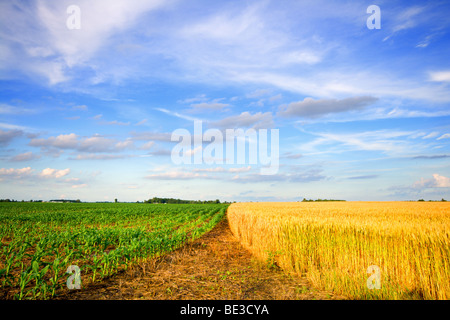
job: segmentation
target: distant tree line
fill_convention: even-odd
[[[10,199],[0,199],[0,202],[19,202],[19,201],[18,200]],[[43,200],[28,200],[30,201],[21,200],[20,202],[39,202],[43,202]]]
[[[205,201],[199,200],[186,200],[170,198],[162,198],[154,197],[151,199],[145,200],[144,203],[163,204],[214,204],[219,204],[221,203],[219,199],[213,200],[203,200]],[[226,203],[228,202],[224,202],[222,203]]]
[[[428,200],[428,202],[438,202],[438,201],[442,202],[446,202],[447,200],[446,201],[443,197],[441,200]],[[423,199],[419,199],[419,200],[416,201],[422,202],[427,201]]]
[[[345,201],[347,200],[343,200],[329,199],[320,199],[320,198],[316,200],[309,199],[309,200],[305,198],[303,198],[302,202],[315,202],[330,201]]]

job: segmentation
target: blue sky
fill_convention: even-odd
[[[0,9],[0,197],[20,200],[65,198],[86,201],[141,201],[155,196],[189,199],[219,199],[223,201],[296,201],[304,198],[328,198],[354,200],[450,199],[450,4],[444,1],[183,1],[70,0],[66,1],[1,1]],[[279,130],[279,170],[273,175],[261,175],[261,163],[175,164],[170,154],[177,143],[170,139],[176,129],[185,129],[194,134],[194,120],[201,120],[205,129]],[[380,8],[381,29],[369,29],[367,8],[374,4]],[[68,28],[67,23],[78,17],[66,9],[73,4],[79,8],[79,29]],[[205,150],[192,147],[190,154]]]

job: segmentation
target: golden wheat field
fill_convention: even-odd
[[[272,263],[289,272],[305,275],[317,287],[347,296],[351,299],[450,299],[450,203],[446,202],[296,202],[292,203],[235,203],[228,208],[228,220],[233,234],[259,259]]]

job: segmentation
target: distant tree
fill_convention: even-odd
[[[116,197],[115,202],[116,204],[118,201]]]

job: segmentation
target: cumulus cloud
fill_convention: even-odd
[[[67,175],[70,173],[70,169],[69,168],[61,170],[54,169],[50,168],[47,168],[43,170],[42,171],[39,175],[44,178],[55,178],[57,179]]]
[[[338,113],[348,111],[361,109],[371,104],[375,103],[378,99],[374,97],[366,96],[362,96],[360,97],[355,97],[338,100],[339,99],[323,99],[315,100],[311,98],[306,98],[302,101],[294,102],[290,103],[287,107],[285,106],[280,107],[279,115],[283,117],[296,117],[315,118],[332,113]]]
[[[23,179],[25,178],[30,180],[49,179],[59,179],[69,174],[70,170],[69,168],[65,169],[60,169],[60,170],[52,168],[47,168],[38,173],[34,173],[34,170],[30,167],[26,167],[22,168],[10,168],[8,169],[4,168],[0,168],[0,180],[11,179]]]
[[[13,168],[8,169],[4,168],[0,168],[0,180],[4,180],[4,178],[8,178],[19,179],[30,176],[33,170],[29,166],[24,168],[17,169]]]
[[[47,151],[53,148],[60,149],[71,149],[83,152],[89,152],[93,153],[102,152],[118,152],[133,146],[133,141],[129,140],[122,141],[118,141],[114,139],[107,138],[97,135],[85,138],[81,138],[72,132],[71,134],[63,134],[56,137],[33,139],[29,142],[30,146],[40,147]]]
[[[418,181],[413,184],[413,188],[419,189],[426,188],[450,188],[450,178],[437,174],[433,174],[433,178],[429,179],[426,179],[422,178]]]
[[[76,148],[78,144],[78,138],[76,134],[72,133],[70,134],[63,135],[65,134],[63,134],[56,137],[50,137],[46,139],[42,138],[36,138],[32,139],[29,143],[30,146],[41,147],[52,147],[64,149],[69,149]]]

